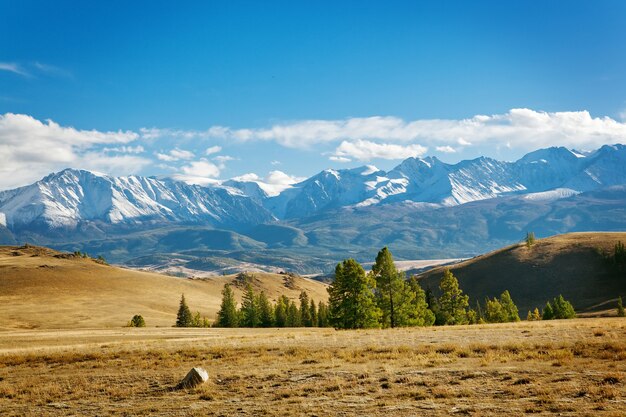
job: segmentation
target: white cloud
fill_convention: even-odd
[[[436,151],[444,153],[455,153],[456,151],[456,149],[448,145],[444,145],[446,146],[438,146],[436,147]]]
[[[181,167],[181,170],[185,175],[197,177],[208,177],[215,178],[220,175],[220,169],[216,165],[205,159],[199,159],[201,160],[191,162],[187,165]]]
[[[81,130],[70,127],[63,127],[50,120],[43,122],[27,115],[7,113],[0,116],[0,178],[0,190],[29,184],[52,172],[61,170],[68,167],[91,169],[96,169],[115,174],[134,174],[151,162],[147,159],[131,156],[110,156],[98,149],[103,145],[127,144],[139,138],[136,133],[127,131],[103,132],[92,130]]]
[[[329,157],[329,161],[330,160],[335,162],[346,163],[353,161],[349,158],[348,158],[341,156],[334,156],[334,155]]]
[[[208,148],[207,148],[205,152],[206,155],[210,155],[221,152],[222,148],[221,146],[212,146]]]
[[[423,155],[427,150],[427,148],[418,144],[402,145],[398,144],[380,143],[362,140],[357,140],[352,142],[344,141],[338,146],[334,152],[335,158],[344,158],[355,159],[361,161],[368,161],[376,158],[393,160],[419,156]]]
[[[60,77],[72,78],[73,74],[66,70],[57,66],[41,63],[36,61],[33,65],[34,68],[40,72],[50,75]]]
[[[626,135],[626,124],[607,117],[592,117],[587,111],[567,112],[546,112],[523,109],[513,109],[506,113],[491,115],[478,115],[465,119],[427,119],[408,121],[395,117],[382,117],[352,118],[341,120],[308,120],[276,124],[267,128],[250,128],[236,129],[217,125],[203,131],[176,131],[165,129],[142,129],[143,137],[155,137],[168,136],[190,138],[215,138],[242,141],[258,140],[263,141],[274,141],[283,146],[295,148],[309,148],[316,144],[345,141],[352,142],[357,140],[414,143],[436,146],[451,145],[494,145],[510,141],[512,148],[529,150],[549,146],[559,145],[571,147],[595,147],[608,143],[623,142]]]
[[[306,178],[293,176],[278,170],[274,170],[269,172],[265,178],[260,177],[254,173],[249,173],[233,178],[233,180],[247,182],[256,182],[259,186],[262,189],[270,196],[274,196],[279,194],[284,190],[291,187],[294,184],[302,181]]]
[[[159,160],[169,162],[177,161],[182,160],[189,160],[194,158],[195,154],[189,151],[176,148],[171,150],[167,153],[157,153],[156,155]]]
[[[226,165],[226,163],[238,159],[231,156],[225,155],[219,155],[213,158],[213,159],[216,163],[217,161],[218,166],[220,169],[224,169]]]
[[[29,77],[31,75],[18,64],[17,63],[5,62],[0,62],[0,71],[6,71],[14,73],[22,76]]]
[[[143,146],[139,145],[135,146],[123,146],[110,148],[108,147],[103,148],[103,152],[110,152],[123,153],[136,154],[143,153],[145,150]]]
[[[273,166],[276,166],[281,164],[281,162],[277,160],[274,160],[269,163]]]

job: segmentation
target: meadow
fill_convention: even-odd
[[[381,330],[337,331],[330,329],[261,329],[125,328],[57,330],[0,330],[0,414],[4,416],[97,415],[221,416],[242,415],[370,416],[447,415],[499,416],[504,415],[624,416],[626,408],[626,320],[619,318],[590,318],[558,321]],[[190,367],[203,366],[209,373],[209,382],[199,387],[187,390],[173,389]]]

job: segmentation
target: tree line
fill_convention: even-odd
[[[391,252],[386,247],[379,251],[372,269],[369,273],[354,259],[347,259],[336,265],[334,278],[328,289],[329,296],[328,305],[323,302],[316,303],[304,291],[300,293],[299,304],[283,295],[273,304],[264,292],[256,293],[247,279],[241,304],[239,308],[230,284],[224,284],[221,303],[216,320],[211,324],[215,327],[333,327],[339,329],[382,328],[515,322],[520,320],[519,311],[507,289],[498,297],[485,299],[483,304],[477,301],[475,308],[470,308],[469,298],[460,287],[457,279],[449,269],[445,269],[439,285],[439,297],[431,291],[422,289],[415,275],[407,279],[404,273],[396,269]],[[574,318],[576,312],[571,304],[560,295],[547,302],[541,313],[538,308],[528,312],[527,320],[545,320]],[[211,327],[209,320],[197,313],[193,316],[182,295],[176,322],[176,327]]]
[[[483,306],[477,301],[475,310],[469,307],[469,298],[459,286],[458,280],[449,269],[445,270],[439,285],[440,296],[436,297],[431,290],[424,291],[415,276],[406,280],[405,274],[395,268],[391,252],[385,247],[378,254],[371,272],[366,273],[363,267],[354,259],[348,259],[338,264],[335,270],[335,277],[329,288],[329,319],[332,326],[341,329],[376,328],[419,326],[514,322],[520,320],[518,309],[508,291],[504,291],[499,298],[486,299]],[[526,317],[532,319],[562,319],[575,317],[575,312],[571,304],[560,296],[547,303],[541,314],[537,309]]]
[[[316,303],[304,290],[299,294],[299,304],[284,295],[280,296],[275,304],[271,303],[264,291],[256,293],[250,283],[246,285],[241,305],[238,309],[234,293],[230,284],[225,284],[222,291],[222,299],[216,320],[212,323],[213,327],[231,328],[236,327],[329,327],[328,306],[323,302]],[[180,304],[177,316],[176,327],[209,327],[208,320],[204,319],[200,320],[198,312],[193,318],[183,295]]]

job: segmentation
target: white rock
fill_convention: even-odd
[[[208,381],[209,376],[207,371],[202,368],[198,367],[193,367],[188,373],[182,381],[178,384],[178,388],[193,388]]]

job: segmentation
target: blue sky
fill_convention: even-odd
[[[1,188],[23,185],[65,165],[119,174],[173,175],[199,182],[254,173],[261,179],[276,170],[285,174],[269,176],[266,181],[291,181],[329,167],[347,168],[370,163],[387,170],[408,156],[434,155],[448,162],[486,155],[510,161],[537,147],[557,145],[591,149],[605,143],[626,142],[626,1],[498,1],[458,2],[449,1],[217,2],[112,1],[92,2],[0,0],[0,153]]]

